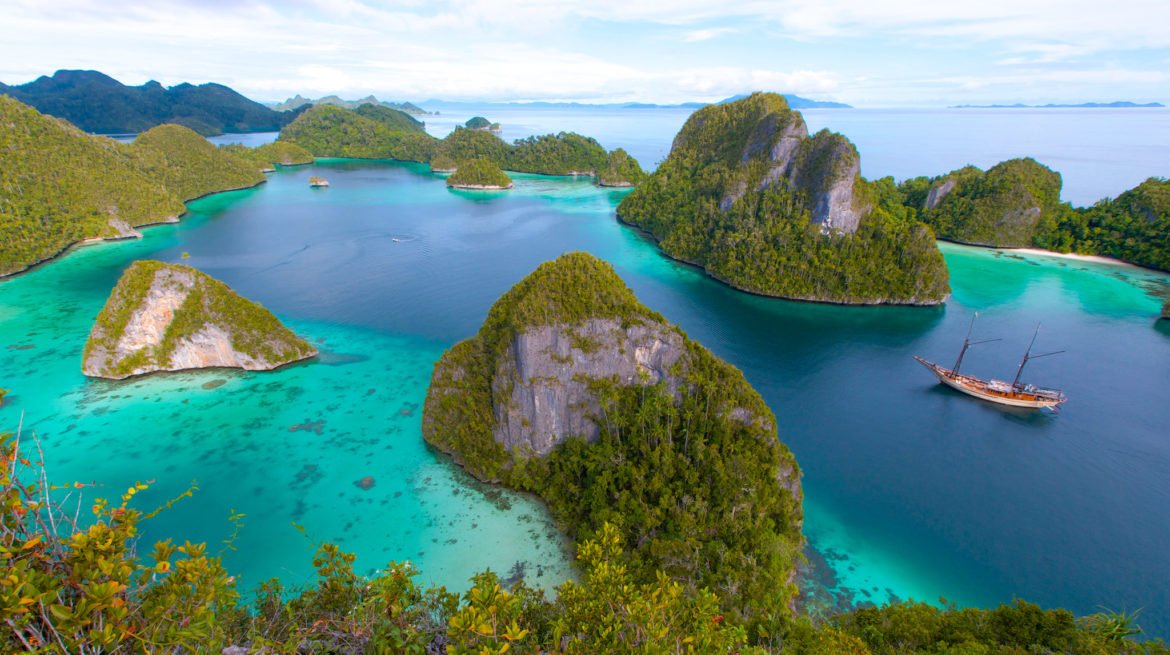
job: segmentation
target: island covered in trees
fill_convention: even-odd
[[[931,230],[903,208],[892,178],[871,182],[860,177],[858,152],[845,137],[824,130],[810,137],[801,114],[789,108],[783,96],[759,92],[736,102],[705,107],[692,114],[676,137],[670,155],[648,179],[622,200],[617,211],[619,219],[653,235],[666,255],[701,266],[710,275],[740,289],[764,295],[835,303],[931,305],[941,303],[949,293],[948,272]]]
[[[490,159],[483,156],[458,162],[454,172],[446,178],[447,187],[469,190],[499,190],[508,189],[513,186],[512,180]]]
[[[620,156],[610,153],[594,139],[570,132],[527,137],[509,144],[488,130],[459,126],[442,140],[425,133],[425,126],[407,115],[389,108],[364,105],[354,110],[321,104],[306,111],[281,132],[278,141],[298,144],[316,157],[337,157],[403,160],[430,164],[435,172],[448,172],[455,169],[461,161],[486,157],[502,170],[547,175],[579,175],[596,177],[608,171],[612,173],[610,180],[631,182],[641,178],[641,168],[624,150]]]

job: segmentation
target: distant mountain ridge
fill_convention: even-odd
[[[309,99],[298,94],[280,103],[271,104],[272,108],[277,111],[291,111],[307,105],[312,106],[323,104],[338,106],[347,109],[356,109],[363,105],[383,106],[414,115],[428,115],[432,113],[410,102],[396,102],[380,101],[373,94],[357,100],[349,101],[343,99],[336,95],[325,96],[317,99]]]
[[[664,104],[633,102],[613,103],[550,102],[546,101],[518,102],[480,102],[448,101],[433,99],[423,102],[424,105],[453,109],[480,108],[487,106],[547,108],[590,108],[635,109],[681,108],[698,109],[713,104],[725,104],[749,97],[745,94],[740,94],[713,103],[701,102],[689,102],[673,104]],[[790,94],[782,94],[788,102],[790,107],[796,109],[819,108],[852,108],[852,106],[844,103],[814,100]]]
[[[1115,101],[1106,103],[1090,102],[1075,104],[1057,104],[1051,103],[1043,105],[1030,105],[1021,103],[1009,104],[974,105],[955,105],[947,108],[994,108],[998,109],[1037,108],[1164,108],[1164,104],[1157,102],[1152,102],[1140,104],[1129,101]]]
[[[213,83],[198,85],[184,83],[168,88],[153,80],[139,86],[128,86],[98,71],[76,70],[59,70],[51,76],[44,76],[26,84],[10,86],[0,84],[0,91],[44,113],[65,119],[85,131],[98,134],[137,133],[165,123],[184,125],[204,135],[238,132],[278,131],[300,112],[279,112],[247,98],[228,87]]]

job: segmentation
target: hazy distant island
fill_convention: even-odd
[[[426,110],[410,102],[395,102],[381,101],[372,95],[356,100],[344,100],[335,95],[326,96],[315,99],[309,99],[298,94],[282,102],[271,104],[272,108],[277,111],[289,111],[304,107],[326,104],[342,107],[348,109],[356,109],[363,105],[383,106],[413,115],[429,115],[433,113]]]
[[[617,516],[624,543],[638,546],[627,551],[632,573],[639,582],[652,583],[660,573],[716,592],[722,611],[741,620],[786,611],[796,591],[792,577],[803,541],[800,472],[792,453],[778,440],[775,416],[739,370],[721,360],[640,302],[609,264],[579,251],[542,264],[494,303],[477,335],[453,346],[436,364],[423,411],[423,437],[480,479],[539,494],[574,538],[593,534]],[[664,494],[686,501],[663,502]]]
[[[154,372],[216,367],[229,367],[250,370],[269,370],[316,355],[318,351],[286,328],[265,308],[238,295],[224,284],[191,267],[154,261],[136,261],[124,272],[97,318],[85,346],[82,369],[87,376],[117,379]]]
[[[280,112],[248,99],[226,86],[210,83],[197,86],[185,83],[167,88],[154,81],[138,86],[127,86],[100,72],[79,70],[59,70],[50,77],[44,76],[26,84],[9,86],[0,83],[0,94],[6,94],[47,114],[65,119],[87,132],[102,134],[138,133],[162,124],[180,124],[204,135],[254,132],[277,131],[296,117],[297,111]]]
[[[676,137],[668,158],[648,179],[622,200],[617,210],[619,220],[649,232],[667,255],[702,267],[708,274],[736,288],[763,295],[833,303],[930,305],[942,303],[949,293],[947,268],[930,229],[904,208],[891,177],[872,182],[861,178],[859,153],[846,137],[824,130],[810,137],[802,116],[777,94],[759,93],[731,103],[706,107],[693,113]]]
[[[540,101],[512,102],[469,102],[432,99],[422,103],[428,106],[436,106],[451,110],[472,110],[484,107],[531,108],[556,108],[579,109],[601,108],[612,109],[651,109],[674,108],[697,109],[714,104],[725,104],[746,98],[748,94],[740,94],[714,102],[687,102],[672,104],[645,103],[641,102],[598,103]],[[852,108],[851,105],[838,102],[814,100],[791,94],[782,94],[792,109],[821,108]]]
[[[1019,103],[1011,104],[971,105],[967,104],[952,106],[948,108],[960,109],[973,108],[1008,109],[1027,108],[1161,108],[1166,106],[1162,103],[1152,102],[1141,104],[1128,101],[1116,101],[1106,103],[1090,102],[1075,104],[1056,104],[1052,103],[1041,105],[1031,105]]]

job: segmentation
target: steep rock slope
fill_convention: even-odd
[[[268,370],[316,355],[317,351],[282,325],[267,309],[238,295],[222,283],[190,267],[153,261],[137,261],[123,274],[97,319],[85,347],[82,370],[88,376],[116,379],[153,372],[216,367],[232,367],[250,370]]]

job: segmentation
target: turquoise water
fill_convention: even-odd
[[[1170,634],[1170,602],[1164,582],[1170,574],[1170,438],[1170,332],[1153,324],[1169,278],[1134,268],[943,245],[956,292],[945,308],[852,308],[789,302],[740,294],[661,254],[644,237],[616,222],[613,211],[624,192],[596,189],[588,181],[520,175],[511,193],[452,192],[420,165],[334,160],[278,172],[263,187],[201,199],[181,225],[151,228],[143,241],[87,247],[32,273],[0,283],[0,378],[13,392],[0,415],[13,428],[21,412],[44,443],[52,478],[101,482],[114,495],[135,479],[158,479],[144,503],[159,502],[198,480],[201,490],[151,526],[151,534],[220,542],[231,531],[226,519],[232,507],[249,515],[237,549],[225,561],[248,585],[275,575],[294,583],[307,579],[313,540],[336,540],[357,554],[360,571],[411,558],[434,581],[460,589],[470,573],[489,566],[508,575],[519,561],[529,578],[550,586],[570,574],[563,545],[539,504],[476,485],[421,443],[421,404],[434,360],[451,344],[474,333],[494,299],[540,263],[569,250],[587,250],[611,262],[643,301],[741,369],[772,407],[805,475],[807,527],[819,580],[840,604],[903,598],[985,605],[1020,597],[1085,613],[1105,607],[1145,607],[1142,624],[1157,634]],[[114,383],[87,381],[79,372],[83,338],[120,271],[136,258],[189,262],[263,304],[323,350],[320,359],[272,373],[199,372]],[[1030,364],[1026,380],[1065,388],[1072,399],[1059,415],[1015,411],[981,403],[938,386],[910,355],[950,361],[974,311],[982,312],[976,333],[1005,339],[973,350],[965,366],[976,375],[1010,376],[1038,321],[1043,323],[1038,349],[1069,352]],[[309,174],[329,178],[329,189],[309,189]]]

